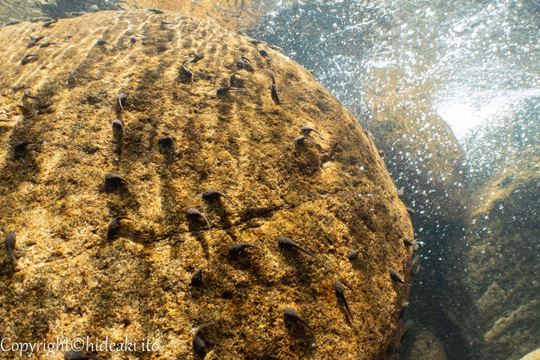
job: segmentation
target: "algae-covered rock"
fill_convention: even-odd
[[[196,359],[191,341],[198,326],[215,321],[198,333],[207,344],[206,359],[384,359],[398,329],[400,307],[410,288],[392,283],[388,271],[394,268],[407,282],[411,251],[403,245],[402,237],[413,237],[408,215],[378,154],[351,114],[305,70],[280,53],[210,23],[180,15],[110,11],[61,20],[47,28],[28,22],[0,29],[0,93],[0,228],[3,236],[15,231],[17,266],[5,251],[0,253],[0,314],[3,337],[15,342],[53,342],[79,337],[97,344],[130,341],[139,344],[135,351],[98,352],[111,359]],[[278,249],[277,237],[285,235],[322,260]],[[283,319],[283,308],[292,306],[315,332],[301,326],[286,328]],[[354,317],[351,321],[333,292],[336,279],[345,285],[347,301]],[[230,257],[228,249],[240,241],[260,247],[247,249],[240,258]],[[346,256],[351,249],[364,249],[370,258],[351,263]],[[295,142],[304,126],[315,128],[323,135]],[[62,359],[62,351],[35,351],[35,358]],[[275,75],[279,105],[272,99],[270,75],[260,69],[270,69]],[[39,43],[51,42],[50,46],[28,48],[29,36],[46,35]],[[256,69],[252,72],[236,67],[240,56],[248,57]],[[204,266],[202,286],[192,286],[192,274]],[[215,200],[201,197],[206,190],[216,190],[228,196]],[[185,214],[190,207],[198,209],[210,224],[199,217]],[[156,351],[142,350],[141,343],[148,340]],[[230,76],[237,72],[233,88],[221,91],[230,85]],[[12,359],[13,352],[0,352],[0,358]]]

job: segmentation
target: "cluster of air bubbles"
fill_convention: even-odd
[[[388,78],[377,79],[371,75],[382,70],[396,70],[399,77],[399,88],[414,88],[429,95],[437,110],[461,138],[467,130],[504,111],[500,104],[511,104],[514,96],[538,83],[540,66],[540,44],[538,40],[539,5],[533,1],[523,0],[428,2],[420,0],[387,2],[373,1],[311,2],[298,4],[267,15],[259,28],[252,35],[283,47],[285,53],[307,68],[312,69],[318,64],[315,76],[356,114],[369,118],[369,111],[364,101],[366,91],[376,93],[387,85]],[[509,91],[519,92],[512,95]]]
[[[522,164],[522,162],[529,162],[535,159],[540,159],[540,93],[538,96],[525,98],[512,105],[504,115],[492,120],[486,127],[477,129],[469,134],[462,142],[467,155],[472,180],[480,185],[484,179],[497,174],[505,177],[500,186],[512,181],[518,166],[530,167],[530,164]]]

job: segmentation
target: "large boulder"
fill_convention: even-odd
[[[3,338],[12,339],[8,346],[21,342],[53,342],[80,337],[93,343],[123,342],[127,338],[138,344],[138,351],[106,354],[110,358],[151,358],[141,347],[143,340],[156,345],[152,358],[197,358],[191,343],[197,327],[216,320],[199,334],[208,344],[206,359],[292,359],[297,358],[386,359],[398,340],[401,307],[410,288],[393,283],[388,272],[393,269],[408,282],[411,252],[401,240],[413,236],[409,217],[376,150],[353,116],[304,69],[282,54],[208,22],[174,14],[156,14],[145,11],[117,12],[109,11],[62,20],[44,29],[40,23],[22,23],[0,29],[0,160],[0,228],[3,236],[15,231],[16,266],[6,252],[0,252],[0,314]],[[301,326],[284,326],[283,308],[292,306],[315,332]],[[320,259],[278,248],[277,237],[287,236]],[[349,320],[334,291],[335,280],[345,283],[345,294],[354,318]],[[302,126],[311,126],[323,135],[295,142]],[[242,242],[257,245],[236,257],[229,255],[228,248]],[[269,75],[260,69],[270,69],[276,76],[279,105],[272,100]],[[206,200],[201,195],[207,190],[219,190],[231,199]],[[202,287],[191,285],[192,274],[205,265]],[[240,56],[251,58],[255,72],[236,67]],[[106,174],[118,173],[125,181],[105,187]],[[107,229],[116,216],[130,217],[121,221],[118,235]],[[186,217],[187,208],[198,208],[208,220]],[[351,263],[346,255],[355,248],[368,254]],[[35,358],[62,358],[63,354],[38,351]],[[158,145],[162,136],[172,137],[176,148]],[[246,91],[227,91],[232,73],[237,73],[233,86]],[[29,49],[29,35],[46,37]],[[124,130],[113,132],[112,121],[123,121]],[[0,358],[9,359],[19,355],[0,351]]]

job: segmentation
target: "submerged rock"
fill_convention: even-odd
[[[513,110],[506,118],[491,124],[489,130],[482,135],[477,134],[469,139],[469,151],[475,175],[474,210],[466,227],[465,241],[459,242],[456,256],[459,260],[452,271],[450,279],[455,291],[461,298],[457,306],[448,307],[453,320],[475,345],[478,359],[503,360],[516,360],[537,347],[540,336],[540,285],[538,281],[540,244],[540,236],[538,229],[540,214],[537,209],[540,202],[540,141],[540,128],[538,106],[539,97],[517,102]]]
[[[443,343],[430,331],[426,329],[419,329],[421,330],[415,331],[404,352],[400,359],[405,360],[445,360],[447,359]]]
[[[59,21],[53,27],[41,29],[40,24],[23,23],[0,29],[2,74],[0,78],[2,120],[0,136],[0,230],[16,232],[19,269],[16,273],[5,253],[0,259],[0,317],[4,323],[2,337],[27,342],[83,336],[94,342],[122,342],[125,338],[157,344],[152,357],[193,359],[192,342],[196,330],[202,323],[217,322],[203,332],[206,359],[292,358],[386,359],[389,347],[398,334],[400,305],[406,300],[410,288],[394,286],[387,270],[396,269],[408,283],[412,251],[401,239],[413,237],[411,222],[382,161],[353,116],[307,71],[277,51],[264,48],[272,59],[270,65],[248,38],[200,20],[173,14],[154,14],[143,10],[131,12],[102,11]],[[28,33],[44,32],[57,46],[34,50],[40,55],[36,61],[21,67],[20,59],[27,54]],[[283,322],[283,309],[291,307],[308,320],[315,333],[305,336],[289,331]],[[317,255],[321,262],[278,250],[277,237],[286,236]],[[26,141],[41,142],[41,151],[32,157],[17,159],[11,156],[10,145]],[[246,91],[221,98],[216,95],[216,89],[227,86],[234,71],[242,75]],[[104,191],[102,182],[107,173],[118,173],[130,181],[126,191]],[[305,125],[323,132],[316,145],[294,146],[294,140]],[[347,302],[355,318],[349,320],[336,301],[333,286],[338,279],[347,287]],[[121,215],[133,220],[128,231],[119,231],[113,241],[107,240],[108,223]],[[165,133],[175,139],[175,161],[168,161],[160,153],[158,139]],[[185,221],[188,208],[198,208],[212,224],[211,230]],[[226,249],[243,242],[260,247],[246,256],[231,260]],[[205,57],[190,65],[193,81],[183,84],[179,76],[183,61],[194,55]],[[206,265],[220,270],[207,273],[202,288],[191,287],[192,273]],[[349,250],[365,249],[370,257],[360,269],[346,258]],[[112,121],[121,120],[126,130],[120,150],[111,130]],[[210,188],[227,195],[234,201],[205,201],[201,195]],[[280,103],[273,101],[264,67],[274,72]],[[239,56],[249,57],[256,67],[253,73],[235,67]],[[31,87],[41,99],[31,102],[21,100],[22,90]],[[118,112],[118,97],[122,93],[130,94],[126,108]],[[131,43],[135,32],[147,40]],[[369,172],[359,170],[359,163],[369,167]],[[95,45],[102,38],[108,46]],[[172,23],[164,29],[162,20]]]
[[[531,352],[520,359],[521,360],[539,360],[540,358],[540,349],[538,349],[532,352]]]

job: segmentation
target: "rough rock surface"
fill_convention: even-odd
[[[4,237],[12,230],[17,234],[15,267],[5,251],[0,252],[0,313],[2,336],[16,342],[54,342],[58,339],[89,338],[91,342],[139,341],[138,352],[99,353],[113,359],[196,359],[191,343],[195,328],[206,322],[218,320],[201,333],[209,345],[206,359],[385,359],[399,328],[399,310],[410,289],[392,283],[387,270],[394,269],[408,281],[410,252],[400,239],[412,236],[412,224],[381,159],[351,114],[302,68],[283,55],[265,47],[272,60],[262,57],[249,39],[203,21],[172,14],[157,15],[144,11],[128,12],[101,12],[63,20],[46,29],[35,23],[13,25],[0,30],[0,160],[0,228]],[[279,251],[276,239],[286,235],[322,259],[320,263],[301,254]],[[283,326],[283,307],[293,307],[316,332]],[[217,96],[216,89],[227,86],[234,71],[241,75],[248,91]],[[355,318],[351,321],[336,300],[333,285],[339,278],[346,286],[346,296]],[[300,147],[293,144],[302,126],[310,125],[326,135]],[[247,250],[241,260],[230,259],[226,250],[238,241],[254,244],[262,248]],[[185,211],[192,206],[202,210],[213,227],[207,231],[205,224],[186,220]],[[130,183],[119,189],[105,189],[104,178],[107,173],[118,173]],[[168,135],[176,142],[176,157],[159,153],[158,138]],[[270,68],[276,75],[280,105],[274,104],[270,95],[270,79],[259,69]],[[107,240],[107,227],[114,216],[125,216],[118,238]],[[200,195],[211,188],[224,192],[233,200],[206,201]],[[191,273],[203,266],[213,266],[203,274],[204,286],[191,287]],[[252,73],[235,67],[239,56],[249,56],[257,69]],[[345,255],[355,248],[366,250],[370,257],[351,264]],[[194,73],[191,81],[182,74],[182,62],[195,54],[205,58],[185,66]],[[27,48],[29,37],[42,34],[52,46]],[[111,124],[117,118],[126,125],[123,140],[114,139]],[[160,347],[153,353],[141,351],[140,342],[147,339]],[[39,350],[35,358],[62,359],[60,351],[51,356]],[[28,53],[40,56],[22,66],[21,61]],[[122,109],[119,105],[118,95],[128,94]],[[0,359],[13,359],[13,353],[0,352]],[[23,96],[28,88],[34,98]],[[17,144],[31,142],[24,150]]]

